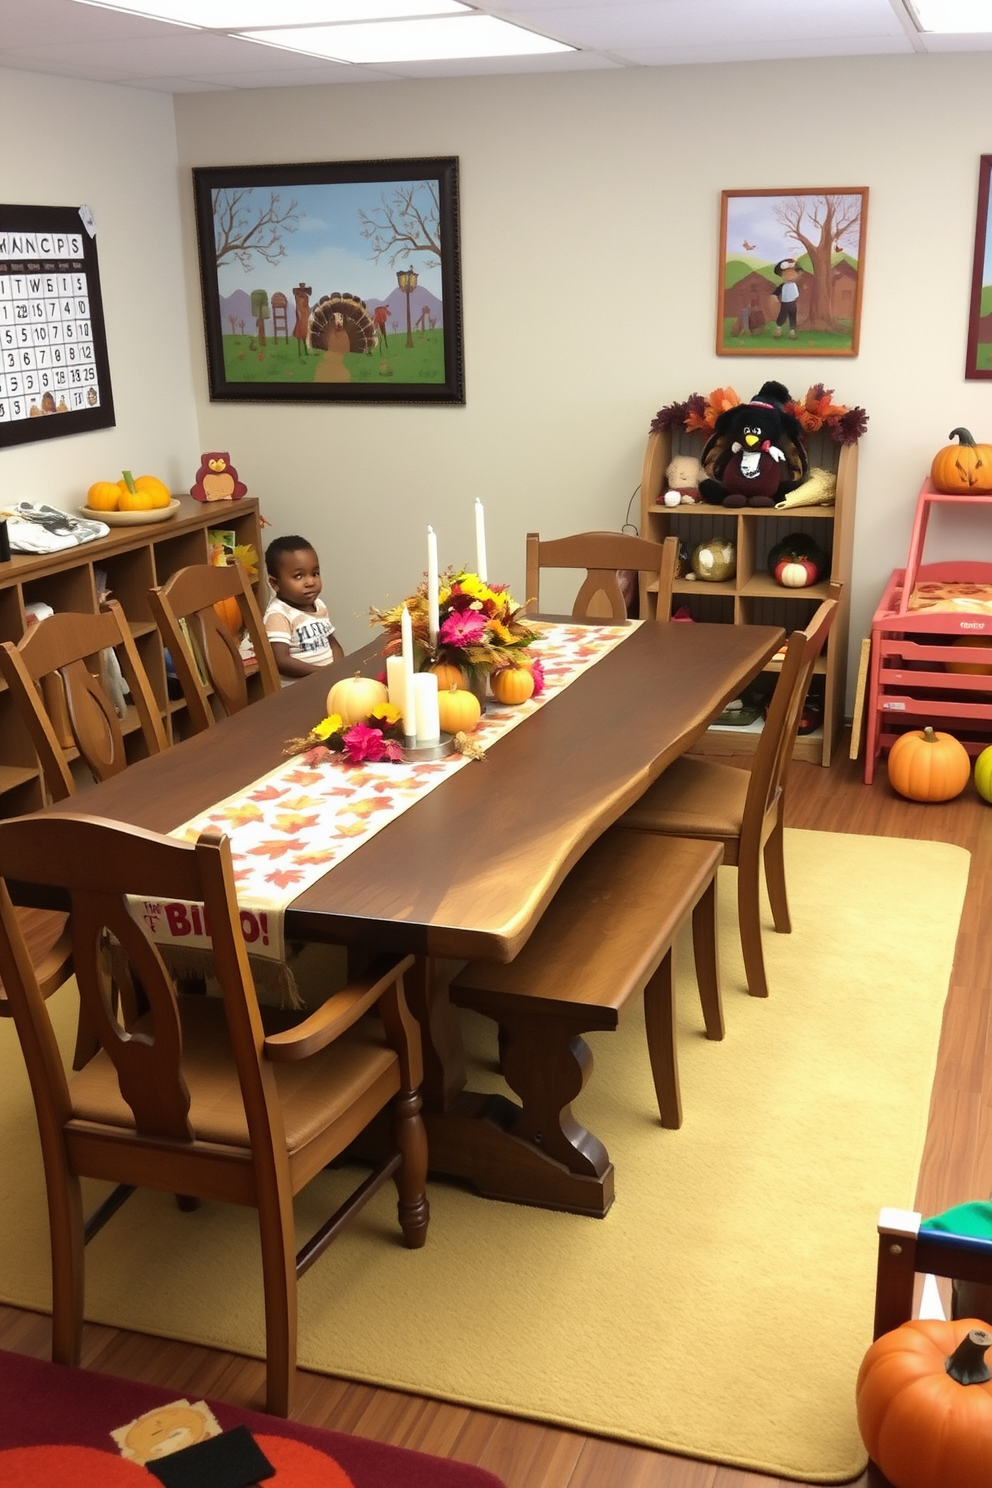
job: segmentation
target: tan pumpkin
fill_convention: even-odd
[[[475,694],[463,688],[452,686],[438,694],[439,723],[442,731],[449,734],[468,733],[475,729],[481,717],[481,704]]]
[[[908,799],[924,802],[938,802],[953,799],[961,793],[971,776],[970,758],[964,746],[950,734],[935,731],[928,726],[922,730],[914,730],[900,736],[890,750],[887,763],[889,780],[895,790]]]
[[[518,705],[527,701],[534,692],[534,678],[528,667],[507,667],[494,672],[491,679],[492,692],[497,701],[505,705]]]
[[[946,494],[983,494],[992,492],[992,446],[976,443],[967,428],[960,427],[950,431],[949,439],[959,438],[960,443],[942,448],[933,459],[931,470],[931,482],[936,491]]]
[[[459,667],[446,663],[436,663],[428,669],[437,676],[439,693],[448,691],[453,688],[464,689],[467,685],[466,675]]]
[[[327,715],[338,714],[347,725],[364,721],[376,705],[389,701],[386,687],[378,681],[356,674],[334,684],[327,695],[326,703]]]

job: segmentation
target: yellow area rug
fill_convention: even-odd
[[[724,869],[721,944],[727,1035],[720,1045],[705,1041],[687,954],[679,973],[680,1054],[685,1124],[677,1133],[659,1128],[639,1012],[616,1033],[593,1036],[596,1070],[575,1110],[604,1141],[616,1165],[616,1203],[600,1221],[487,1201],[440,1182],[431,1186],[432,1222],[426,1250],[409,1253],[397,1242],[391,1186],[300,1283],[300,1363],[306,1367],[787,1477],[834,1483],[857,1475],[865,1463],[852,1407],[856,1371],[871,1332],[877,1210],[883,1204],[912,1208],[941,1021],[970,858],[962,849],[938,843],[791,831],[786,846],[794,934],[765,936],[771,998],[758,1002],[745,993],[736,932],[734,871]],[[169,1197],[141,1192],[127,1204],[87,1250],[87,1316],[93,1320],[254,1354],[263,1353],[260,1271],[254,1213],[211,1205],[181,1214]],[[50,1306],[44,1190],[31,1102],[12,1028],[0,1026],[0,1297],[39,1310]],[[491,1028],[479,1019],[469,1029],[477,1061],[470,1083],[499,1089]],[[340,1175],[323,1175],[300,1202],[301,1235],[321,1216]],[[57,995],[67,1048],[72,1034],[71,988]]]

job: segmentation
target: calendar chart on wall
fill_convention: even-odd
[[[35,207],[0,204],[0,448],[108,427],[115,424],[98,268],[95,224],[88,208]]]

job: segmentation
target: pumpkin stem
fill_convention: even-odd
[[[948,437],[950,439],[958,438],[962,446],[974,447],[975,443],[974,439],[969,430],[963,427],[958,427],[951,431]]]
[[[965,1385],[985,1383],[992,1379],[992,1372],[985,1360],[985,1352],[992,1344],[992,1333],[985,1330],[976,1328],[971,1330],[962,1340],[952,1355],[945,1360],[944,1366],[948,1375],[959,1384]]]
[[[922,736],[925,741],[929,743],[934,743],[938,742],[932,726],[926,726],[922,732]]]
[[[128,470],[123,470],[122,474],[124,481],[130,494],[136,494],[136,489],[132,473]]]

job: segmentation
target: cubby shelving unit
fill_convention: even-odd
[[[699,434],[663,431],[649,434],[642,470],[640,493],[640,528],[642,535],[658,542],[673,533],[692,550],[698,543],[721,537],[737,544],[735,578],[713,583],[679,577],[674,584],[673,609],[686,605],[695,621],[735,624],[779,624],[789,633],[807,622],[834,582],[841,585],[839,609],[824,652],[817,663],[814,686],[823,688],[823,726],[797,739],[793,757],[829,766],[843,722],[845,695],[857,458],[857,446],[839,444],[819,433],[809,440],[810,465],[833,471],[837,477],[835,505],[778,509],[729,509],[705,504],[669,508],[660,502],[666,488],[665,473],[673,454],[701,455],[702,443]],[[818,584],[795,590],[779,585],[768,571],[768,553],[777,542],[794,531],[811,535],[830,556],[830,570]],[[761,729],[712,727],[696,747],[710,754],[735,754],[753,752]],[[653,616],[656,587],[642,581],[641,615]]]

